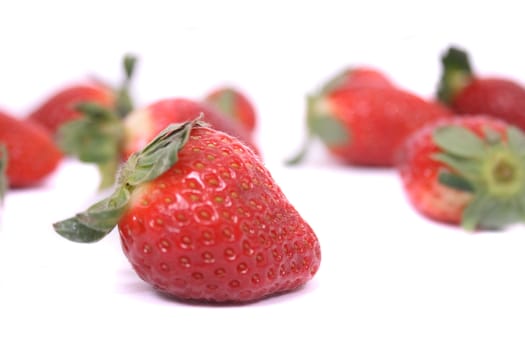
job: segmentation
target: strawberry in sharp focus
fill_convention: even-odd
[[[310,95],[307,100],[307,127],[309,133],[306,144],[298,155],[287,162],[293,164],[300,162],[306,154],[310,143],[315,138],[319,138],[333,155],[345,162],[356,165],[373,166],[394,166],[399,149],[410,134],[422,126],[439,119],[448,117],[452,114],[448,109],[433,102],[427,101],[413,94],[400,89],[386,88],[363,87],[359,88],[336,89],[327,94]]]
[[[0,187],[9,187],[13,188],[35,186],[41,182],[57,168],[62,158],[62,154],[55,144],[50,134],[43,127],[28,120],[17,118],[7,113],[0,111],[0,144],[3,149],[0,162],[0,168],[4,168],[0,173],[3,172],[5,176],[3,180],[0,179]]]
[[[493,76],[480,77],[473,70],[466,52],[452,46],[442,57],[443,70],[437,93],[437,97],[459,114],[487,114],[499,118],[520,128],[525,131],[525,87],[507,78]]]
[[[425,216],[441,222],[460,224],[467,230],[484,229],[490,230],[503,228],[507,225],[525,221],[525,135],[517,128],[499,119],[482,115],[466,115],[462,117],[434,123],[419,130],[408,139],[405,145],[403,155],[398,165],[401,179],[409,200],[416,209]]]
[[[181,299],[193,299],[220,302],[241,302],[252,301],[277,293],[293,290],[304,284],[314,276],[319,268],[321,256],[319,241],[311,228],[293,207],[255,154],[235,137],[199,124],[196,120],[180,124],[170,125],[141,151],[132,155],[122,168],[115,191],[111,196],[70,219],[56,223],[54,227],[59,234],[73,241],[90,242],[99,240],[118,226],[124,253],[139,276],[158,290]]]
[[[128,55],[124,58],[123,64],[125,73],[125,79],[120,88],[113,88],[106,84],[99,81],[81,82],[63,87],[58,91],[51,95],[34,110],[28,115],[28,119],[40,124],[46,128],[54,135],[60,126],[67,122],[80,118],[82,115],[76,108],[77,105],[83,103],[95,103],[103,107],[114,110],[121,117],[127,114],[133,107],[129,91],[130,84],[136,61],[135,57]]]
[[[203,120],[215,128],[238,138],[257,152],[259,152],[247,130],[206,103],[200,102],[185,98],[167,98],[155,102],[143,108],[136,109],[130,113],[122,120],[111,111],[92,104],[85,104],[78,107],[83,110],[85,118],[65,124],[59,131],[58,139],[62,149],[68,154],[75,156],[83,162],[94,163],[98,165],[101,173],[101,188],[109,187],[113,184],[118,165],[132,154],[140,150],[168,125],[172,123],[179,123],[191,120],[204,113]]]
[[[205,96],[204,101],[211,104],[226,116],[230,117],[237,122],[244,126],[250,133],[254,133],[257,123],[257,116],[255,108],[253,104],[246,94],[245,94],[238,89],[230,86],[225,86],[214,89]]]

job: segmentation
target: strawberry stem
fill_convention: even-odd
[[[293,156],[285,161],[285,165],[292,166],[301,163],[307,154],[310,148],[314,138],[312,133],[308,131],[308,134],[300,149],[298,153]]]
[[[451,105],[456,95],[469,84],[473,77],[473,72],[466,52],[456,47],[450,47],[446,53],[441,57],[442,69],[442,75],[438,86],[437,99],[447,105]]]
[[[123,82],[120,87],[116,90],[117,96],[115,109],[118,116],[123,118],[129,114],[133,110],[134,106],[131,96],[130,92],[130,88],[133,75],[134,75],[137,59],[135,56],[129,54],[124,57],[123,62],[123,66],[125,75]]]

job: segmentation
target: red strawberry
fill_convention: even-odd
[[[85,104],[80,106],[86,118],[68,123],[59,130],[59,143],[64,151],[68,154],[77,156],[81,161],[98,164],[102,177],[101,188],[107,187],[113,184],[117,169],[120,162],[141,149],[169,124],[189,121],[204,113],[204,120],[215,128],[237,137],[258,153],[255,144],[251,141],[251,137],[245,129],[207,104],[184,98],[170,98],[157,101],[144,108],[134,110],[122,120],[112,112],[97,105]]]
[[[194,299],[221,302],[243,302],[256,300],[273,294],[292,290],[304,284],[312,278],[319,268],[321,256],[318,239],[310,227],[288,201],[269,173],[252,150],[231,135],[191,122],[171,125],[141,151],[133,155],[124,166],[115,191],[111,196],[72,218],[55,224],[55,230],[68,239],[81,242],[92,242],[100,239],[118,226],[124,253],[139,276],[158,290],[183,299]]]
[[[225,86],[214,89],[206,95],[204,100],[212,105],[225,115],[230,117],[241,124],[250,132],[254,132],[257,122],[257,117],[255,108],[250,99],[242,92],[238,89],[232,87]]]
[[[351,88],[371,87],[384,88],[396,88],[395,86],[385,74],[377,69],[363,66],[346,68],[328,81],[321,89],[322,94],[327,94],[335,90]]]
[[[217,110],[205,103],[200,102],[185,98],[168,98],[157,101],[142,109],[136,110],[125,118],[126,139],[125,140],[124,153],[126,158],[133,153],[141,149],[169,124],[174,123],[179,123],[191,120],[197,117],[200,113],[204,114],[204,121],[208,123],[215,128],[238,138],[253,149],[257,154],[259,152],[252,139],[250,134],[242,125],[238,124]]]
[[[385,88],[361,87],[363,88],[338,89],[327,94],[313,95],[308,98],[307,111],[307,124],[309,132],[308,142],[314,137],[319,137],[331,153],[345,162],[357,165],[376,166],[390,166],[394,165],[398,151],[405,140],[411,133],[427,123],[450,116],[449,110],[435,103],[427,101],[413,94],[399,89]],[[288,163],[297,163],[303,158],[307,150],[308,143],[297,156]]]
[[[434,123],[417,131],[407,140],[399,167],[400,175],[409,200],[416,209],[424,215],[438,221],[461,225],[467,230],[482,229],[499,229],[509,224],[525,220],[525,135],[517,128],[495,118],[481,115],[470,115]]]
[[[9,114],[0,111],[0,144],[3,145],[4,149],[0,162],[7,179],[0,180],[0,187],[6,188],[8,184],[11,188],[33,186],[42,181],[56,169],[62,157],[61,153],[53,141],[50,134],[42,127],[27,120],[17,118]]]
[[[480,77],[472,70],[467,53],[457,48],[452,47],[442,56],[443,71],[437,94],[439,99],[460,114],[485,114],[500,118],[505,121],[525,130],[525,87],[510,79],[497,77]]]
[[[44,126],[54,135],[60,126],[66,122],[80,118],[82,115],[75,107],[81,103],[95,103],[106,108],[114,108],[116,112],[122,116],[128,113],[132,107],[132,103],[129,94],[129,86],[135,63],[135,58],[131,56],[126,56],[124,60],[124,67],[126,75],[124,82],[120,89],[115,89],[99,81],[81,82],[71,85],[62,88],[48,97],[33,111],[28,116],[29,119]]]

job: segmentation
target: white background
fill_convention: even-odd
[[[344,66],[364,64],[382,69],[400,86],[428,98],[434,93],[440,72],[439,56],[452,43],[470,51],[474,67],[481,74],[499,74],[525,83],[525,61],[523,13],[518,1],[429,1],[303,1],[299,2],[197,1],[0,1],[0,108],[22,117],[53,90],[92,74],[117,84],[121,76],[120,59],[128,51],[140,57],[133,93],[141,106],[163,97],[183,96],[200,99],[210,88],[226,83],[241,87],[253,100],[261,117],[256,136],[269,169],[292,203],[315,230],[321,242],[323,258],[318,275],[301,290],[245,306],[214,306],[177,302],[160,296],[136,277],[121,252],[116,232],[94,245],[71,244],[54,233],[50,224],[84,209],[96,200],[97,172],[90,166],[67,161],[37,190],[10,191],[0,212],[0,349],[60,348],[75,349],[115,348],[232,349],[278,349],[286,347],[336,349],[525,349],[525,253],[525,234],[520,224],[499,233],[468,234],[457,228],[433,223],[418,215],[407,202],[394,169],[365,169],[340,165],[318,143],[302,166],[285,169],[282,161],[297,150],[304,137],[304,96]]]

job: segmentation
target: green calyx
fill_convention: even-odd
[[[75,106],[81,117],[61,125],[57,134],[57,144],[63,153],[75,157],[82,162],[97,164],[101,178],[99,189],[104,189],[112,186],[119,166],[122,146],[124,139],[124,126],[121,119],[128,115],[134,107],[130,94],[131,81],[136,65],[136,56],[126,55],[123,60],[123,66],[125,77],[120,87],[114,89],[116,96],[115,105],[110,108],[104,107],[96,103],[88,102],[81,103]]]
[[[115,107],[115,111],[117,115],[123,118],[129,114],[133,110],[134,106],[130,91],[131,82],[136,68],[137,59],[134,55],[126,54],[123,60],[124,79],[120,87],[115,90],[117,95]]]
[[[56,232],[70,241],[89,243],[100,240],[112,231],[128,208],[132,192],[136,187],[153,180],[167,171],[178,161],[178,154],[188,140],[193,127],[200,124],[200,117],[192,121],[180,124],[172,124],[165,129],[141,151],[132,155],[126,163],[122,166],[118,175],[117,185],[113,193],[107,198],[91,206],[85,211],[78,214],[71,218],[58,222],[53,225]]]
[[[0,204],[2,204],[8,187],[7,170],[8,154],[6,146],[4,144],[0,144]]]
[[[57,142],[61,150],[66,154],[75,157],[82,162],[89,163],[93,163],[97,165],[101,176],[100,189],[108,188],[114,184],[114,178],[120,162],[120,152],[124,137],[124,126],[118,115],[112,111],[97,104],[93,103],[85,103],[77,105],[77,110],[82,113],[83,117],[63,124],[59,129],[57,133]]]
[[[444,185],[462,191],[473,193],[473,198],[464,211],[462,217],[462,225],[466,230],[484,229],[497,230],[511,224],[525,221],[525,135],[518,129],[512,126],[508,127],[506,140],[502,139],[499,133],[486,127],[483,138],[465,128],[458,126],[446,126],[436,129],[433,135],[434,141],[442,150],[432,157],[448,166],[452,171],[443,170],[439,177],[439,181]]]
[[[306,155],[313,139],[317,137],[328,147],[335,147],[347,145],[351,140],[351,136],[343,123],[333,115],[325,95],[311,95],[307,97],[307,121],[308,135],[306,141],[298,154],[288,160],[285,164],[292,165],[300,163]]]
[[[467,53],[460,49],[451,46],[441,59],[442,67],[442,74],[438,85],[437,96],[438,100],[447,105],[452,103],[454,98],[463,88],[469,84],[473,77],[473,73]]]

